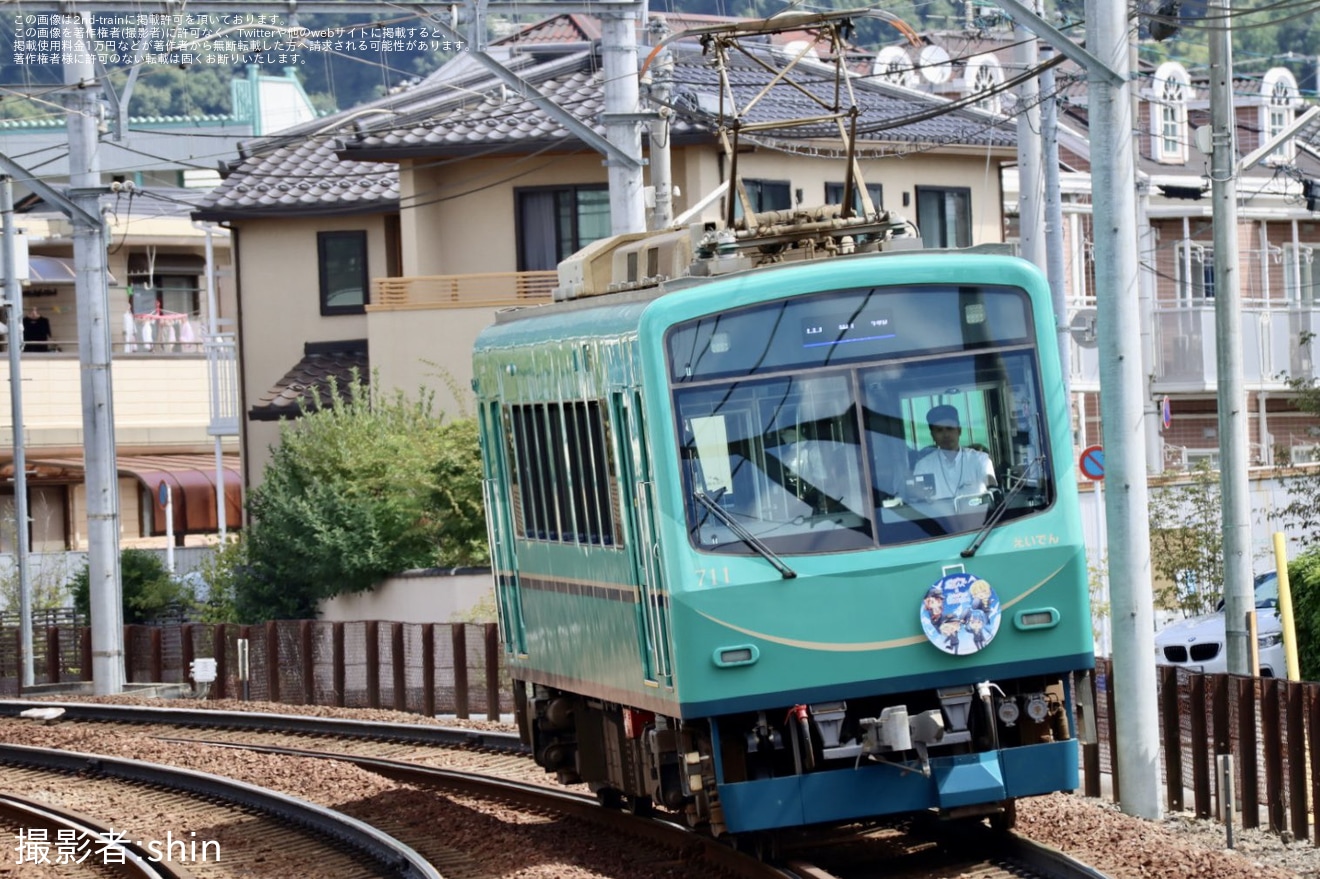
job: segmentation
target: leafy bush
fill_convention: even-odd
[[[399,393],[385,398],[379,389],[356,380],[322,406],[284,424],[261,484],[250,492],[244,562],[237,568],[235,603],[239,618],[245,622],[314,617],[321,599],[369,590],[387,575],[412,568],[486,563],[487,556],[476,428],[470,420],[445,423],[433,411],[433,396],[423,393],[416,402]]]
[[[1320,681],[1320,551],[1312,550],[1301,555],[1289,563],[1289,582],[1298,647],[1298,664],[1302,681]]]
[[[172,578],[161,559],[154,553],[137,549],[126,549],[121,552],[120,561],[123,613],[124,623],[148,623],[191,608],[193,601],[192,591],[182,583]],[[90,618],[90,568],[86,564],[74,577],[70,585],[76,610]]]

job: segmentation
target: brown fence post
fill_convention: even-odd
[[[1192,774],[1193,784],[1193,809],[1198,818],[1207,818],[1211,816],[1212,787],[1210,769],[1210,751],[1208,739],[1206,699],[1206,688],[1209,683],[1205,675],[1194,675],[1191,680],[1189,699]]]
[[[461,719],[470,718],[466,639],[466,623],[450,623],[451,637],[455,708],[456,716]]]
[[[484,623],[485,647],[486,686],[487,716],[490,721],[500,721],[500,682],[499,667],[500,649],[498,633],[498,627],[496,623]]]
[[[366,660],[366,680],[368,703],[369,708],[377,709],[381,708],[380,687],[379,628],[378,621],[366,621],[366,642],[365,646]]]
[[[266,661],[267,697],[270,702],[282,702],[280,688],[280,669],[282,658],[280,654],[280,644],[278,623],[272,620],[265,623],[264,630],[266,645]]]
[[[1238,751],[1234,758],[1239,767],[1239,791],[1243,828],[1258,828],[1260,824],[1259,807],[1259,780],[1257,758],[1256,706],[1257,702],[1255,678],[1237,677],[1235,681],[1238,693]]]
[[[317,704],[315,682],[315,664],[313,636],[313,623],[309,620],[299,621],[299,636],[301,667],[304,691],[304,704]]]
[[[21,626],[13,628],[16,662],[15,670],[16,676],[16,685],[17,693],[21,698],[23,691],[22,684],[23,680],[24,658],[24,653],[22,647],[22,631]]]
[[[125,683],[133,682],[133,673],[137,658],[132,635],[133,633],[133,625],[126,624],[122,627],[123,631],[122,639],[124,659]]]
[[[1159,687],[1159,716],[1166,771],[1166,797],[1168,808],[1174,811],[1182,811],[1184,807],[1181,744],[1177,669],[1172,666],[1159,666],[1157,670]]]
[[[1262,692],[1261,707],[1261,735],[1263,742],[1265,769],[1267,828],[1276,833],[1286,829],[1283,799],[1283,773],[1282,744],[1280,724],[1280,679],[1260,679]]]
[[[149,676],[150,682],[155,683],[162,682],[164,678],[163,671],[163,646],[162,631],[159,626],[152,626],[149,631],[150,645]]]
[[[1109,738],[1108,744],[1109,748],[1111,771],[1111,794],[1114,802],[1121,802],[1116,714],[1115,681],[1111,662],[1108,667],[1106,677],[1106,700],[1105,708]]]
[[[228,627],[224,623],[212,626],[212,644],[213,656],[216,662],[216,679],[211,688],[210,693],[213,699],[222,699],[227,697],[227,681],[229,673],[228,664],[227,637]]]
[[[61,679],[60,629],[56,626],[47,626],[46,631],[46,669],[47,683],[60,683]]]
[[[1213,725],[1214,753],[1215,757],[1232,754],[1231,739],[1231,724],[1230,679],[1227,674],[1214,675],[1212,697],[1213,707],[1212,711]],[[1215,780],[1215,801],[1217,805],[1217,814],[1222,815],[1226,813],[1217,770],[1214,774]]]
[[[1083,739],[1082,750],[1084,796],[1098,798],[1102,795],[1099,741],[1087,742]],[[1097,680],[1104,668],[1102,659],[1097,661],[1096,670],[1087,677],[1090,690],[1091,716],[1088,721],[1095,729],[1098,740],[1099,729],[1097,708],[1099,704],[1097,690]]]
[[[423,625],[422,634],[422,685],[423,689],[422,710],[425,716],[432,717],[436,715],[435,684],[435,624],[430,623]]]
[[[406,684],[406,662],[404,628],[402,623],[398,622],[390,623],[392,672],[393,708],[398,711],[407,711]]]
[[[80,680],[85,681],[93,681],[92,643],[90,627],[81,627],[79,634],[80,660]]]
[[[345,707],[347,703],[346,694],[346,666],[344,626],[342,622],[334,622],[332,630],[332,665],[333,685],[335,692],[335,704],[339,707]]]
[[[182,681],[186,683],[191,680],[192,664],[195,659],[194,634],[195,624],[189,623],[183,623],[180,630],[181,652],[181,661],[182,665],[181,674]]]
[[[1304,767],[1306,767],[1306,749],[1304,735],[1304,697],[1303,684],[1289,680],[1286,684],[1286,718],[1289,798],[1290,814],[1290,827],[1296,839],[1305,839],[1309,837],[1307,793]]]

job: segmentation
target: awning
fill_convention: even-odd
[[[28,258],[29,280],[31,284],[45,285],[58,284],[74,284],[76,280],[75,264],[72,258],[46,255],[29,254]],[[112,285],[117,282],[107,271],[107,282]]]
[[[128,260],[128,276],[133,277],[172,275],[200,275],[205,273],[205,259],[201,256],[189,253],[159,253],[154,255],[154,259],[146,253],[130,253]]]
[[[159,502],[159,487],[162,482],[170,486],[174,534],[214,534],[218,532],[216,500],[216,460],[214,455],[196,454],[164,454],[144,456],[118,456],[116,462],[119,476],[135,476],[152,498],[152,536],[166,534],[165,509]],[[63,482],[84,480],[84,460],[80,458],[58,458],[28,457],[27,462],[31,482],[54,478]],[[241,473],[239,456],[222,454],[226,508],[226,529],[235,530],[241,525]],[[5,468],[12,479],[12,463]]]

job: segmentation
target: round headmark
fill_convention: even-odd
[[[995,637],[1000,623],[1001,613],[998,595],[988,581],[973,574],[958,572],[945,575],[927,590],[921,604],[920,615],[922,629],[931,643],[944,652],[954,655],[969,655],[984,649]]]

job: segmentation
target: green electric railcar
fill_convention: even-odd
[[[1012,256],[948,251],[869,253],[755,265],[766,252],[707,229],[602,244],[560,272],[570,300],[504,312],[476,341],[474,360],[498,608],[522,732],[541,764],[565,782],[587,782],[602,799],[643,810],[659,803],[717,834],[744,834],[924,810],[1011,822],[1015,798],[1075,788],[1078,774],[1076,684],[1093,666],[1092,626],[1068,415],[1048,288],[1036,268]],[[961,450],[935,446],[931,411],[956,418]],[[624,282],[590,295],[604,263],[623,268]],[[866,227],[855,238],[876,251],[892,233]],[[691,259],[692,276],[665,281],[664,271]]]

